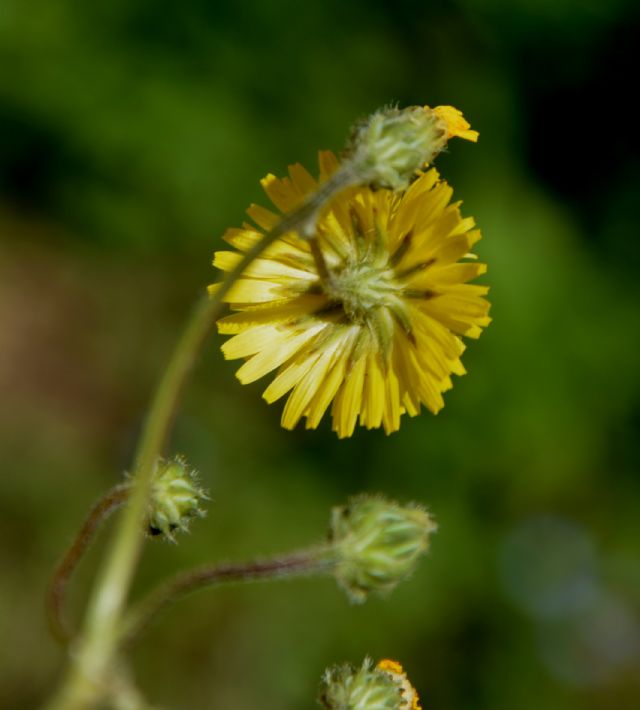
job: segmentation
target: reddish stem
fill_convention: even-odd
[[[46,595],[46,608],[51,630],[55,638],[63,644],[67,644],[72,637],[72,633],[64,617],[64,610],[67,590],[70,579],[78,564],[93,541],[98,528],[128,499],[130,488],[129,484],[119,484],[102,496],[93,506],[69,548],[56,569]]]

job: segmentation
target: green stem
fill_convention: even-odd
[[[249,264],[280,236],[291,231],[296,231],[305,237],[313,236],[320,211],[338,192],[357,183],[358,177],[351,168],[345,167],[336,172],[296,209],[283,217],[277,225],[252,247],[226,276],[219,287],[210,298],[203,298],[196,307],[161,379],[150,408],[135,459],[136,465],[129,503],[120,521],[88,606],[83,632],[74,653],[74,662],[59,692],[48,706],[49,710],[78,710],[91,707],[106,691],[105,685],[113,669],[118,643],[117,631],[143,544],[141,527],[156,462],[167,442],[182,391],[223,304],[224,297]]]
[[[207,565],[193,569],[177,575],[154,590],[135,608],[124,619],[122,634],[123,643],[128,647],[133,644],[148,627],[151,621],[164,609],[189,593],[208,587],[229,583],[282,579],[306,575],[329,573],[334,563],[330,548],[322,547],[275,559],[231,564]]]

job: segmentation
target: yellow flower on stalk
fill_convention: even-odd
[[[352,435],[357,421],[368,429],[383,426],[387,434],[399,429],[402,414],[417,415],[423,405],[436,414],[444,405],[442,394],[452,386],[451,374],[465,374],[460,358],[464,348],[460,335],[477,338],[489,321],[489,304],[483,297],[489,288],[466,283],[485,272],[486,266],[476,261],[470,250],[481,237],[472,219],[460,216],[459,203],[451,203],[452,190],[433,168],[419,175],[404,192],[358,186],[341,192],[327,207],[317,223],[317,244],[323,257],[314,256],[310,242],[291,232],[277,239],[247,269],[224,297],[235,313],[217,321],[220,334],[233,335],[222,347],[226,359],[245,358],[236,376],[245,385],[277,369],[277,373],[262,395],[269,404],[288,394],[281,425],[291,430],[305,416],[307,428],[316,428],[330,404],[334,429],[340,438]],[[224,238],[235,250],[216,252],[213,265],[229,272],[252,246],[281,219],[278,214],[253,204],[247,212],[260,229],[248,225],[227,231]],[[289,213],[319,184],[301,165],[292,165],[287,179],[269,175],[261,181],[266,193],[281,212]],[[332,152],[320,152],[320,183],[326,180],[339,166]]]

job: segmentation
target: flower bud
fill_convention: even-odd
[[[349,664],[331,667],[326,671],[322,680],[319,695],[319,703],[327,710],[420,710],[419,700],[416,692],[409,682],[400,664],[393,661],[383,660],[374,668],[371,660],[367,658],[359,670]]]
[[[405,189],[418,171],[431,163],[438,154],[446,148],[449,139],[457,137],[474,142],[478,139],[478,132],[470,129],[470,125],[459,110],[451,106],[443,105],[434,108],[415,106],[404,109],[389,108],[378,111],[354,127],[351,139],[345,152],[347,163],[359,178],[360,182],[376,188],[399,190]]]
[[[175,543],[174,532],[177,530],[187,531],[190,520],[194,517],[203,517],[206,513],[199,507],[200,503],[208,499],[206,492],[197,485],[197,473],[189,468],[185,460],[179,456],[168,462],[161,460],[157,463],[151,488],[148,507],[147,522],[147,528],[150,535],[157,536],[161,535]]]
[[[355,127],[347,152],[355,171],[361,175],[361,181],[374,187],[398,190],[405,189],[416,172],[430,162],[445,147],[447,140],[446,129],[443,122],[432,111],[416,106],[404,109],[390,108],[376,112],[361,124]]]
[[[419,557],[427,551],[430,535],[436,528],[435,522],[422,507],[412,504],[403,506],[379,497],[361,496],[350,500],[346,506],[336,507],[332,510],[330,541],[336,561],[334,573],[338,582],[354,603],[364,602],[370,592],[388,593],[400,582],[409,577],[415,568]]]

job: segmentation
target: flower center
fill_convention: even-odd
[[[394,272],[387,265],[380,267],[366,260],[358,263],[346,264],[341,271],[333,272],[323,288],[330,299],[341,304],[347,317],[354,323],[364,323],[370,318],[373,310],[381,306],[389,306],[394,302],[398,286],[394,281]]]

